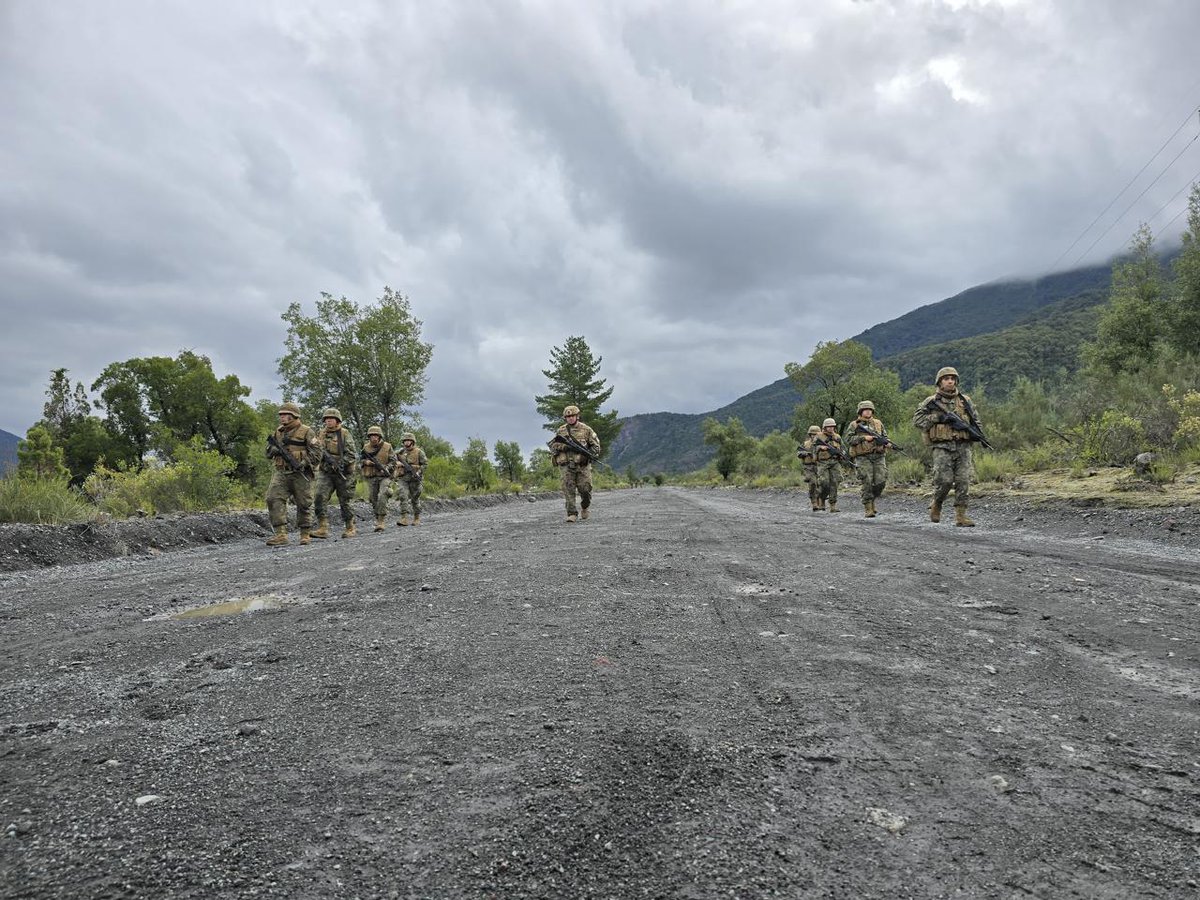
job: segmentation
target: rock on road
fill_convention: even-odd
[[[1056,521],[988,522],[972,530],[928,523],[915,501],[891,501],[869,522],[851,501],[840,515],[813,515],[798,495],[649,488],[598,495],[592,521],[566,526],[559,502],[522,503],[432,516],[419,527],[273,550],[253,541],[0,577],[3,696],[0,706],[0,884],[3,897],[485,897],[1174,898],[1197,895],[1200,872],[1200,562],[1194,548],[1091,538]]]

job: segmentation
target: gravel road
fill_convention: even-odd
[[[1093,527],[1076,512],[1060,515],[980,509],[975,530],[928,523],[918,502],[893,499],[870,521],[849,501],[842,515],[810,514],[805,498],[765,493],[647,488],[598,495],[592,521],[566,526],[558,502],[521,503],[429,515],[421,527],[270,550],[254,539],[1,576],[0,897],[601,898],[1179,898],[1200,893],[1200,537],[1172,525],[1170,541]]]

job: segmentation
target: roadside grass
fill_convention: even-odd
[[[0,480],[0,523],[49,524],[63,524],[96,521],[101,513],[74,489],[70,487],[66,479],[43,479],[19,477],[14,474]]]

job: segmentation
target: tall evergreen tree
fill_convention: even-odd
[[[39,479],[66,479],[70,474],[64,463],[64,455],[62,447],[55,445],[51,434],[44,426],[34,425],[28,431],[25,439],[20,441],[17,448],[18,460],[17,472],[20,476]]]
[[[549,380],[548,393],[535,397],[536,409],[548,419],[543,427],[554,432],[563,422],[563,409],[570,404],[580,408],[580,420],[592,427],[600,440],[603,454],[607,453],[622,427],[617,423],[618,411],[601,412],[600,408],[612,395],[614,388],[606,386],[606,379],[598,378],[602,357],[595,357],[583,336],[570,336],[562,348],[554,347],[551,352],[549,369],[542,371]]]
[[[1152,233],[1143,222],[1131,242],[1131,257],[1114,267],[1110,300],[1101,315],[1096,341],[1085,346],[1082,356],[1090,366],[1116,373],[1123,371],[1136,372],[1152,362],[1160,349],[1159,342],[1164,336],[1170,318],[1161,261],[1154,251]]]
[[[1167,326],[1171,344],[1185,353],[1200,354],[1200,184],[1193,184],[1189,198],[1188,227],[1183,235],[1181,252],[1174,262],[1175,279],[1172,288]]]

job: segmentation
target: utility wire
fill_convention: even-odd
[[[1112,199],[1104,209],[1087,225],[1070,245],[1059,256],[1049,268],[1049,271],[1054,271],[1058,265],[1084,237],[1103,217],[1129,189],[1188,123],[1196,113],[1200,111],[1200,107],[1189,111],[1181,123],[1156,152],[1117,194]]]
[[[1116,223],[1121,221],[1130,209],[1131,211],[1141,198],[1146,196],[1146,192],[1153,186],[1158,184],[1158,181],[1188,150],[1196,141],[1200,137],[1200,133],[1196,133],[1196,136],[1186,144],[1183,145],[1183,149],[1176,153],[1174,160],[1167,163],[1165,168],[1155,176],[1153,181],[1146,185],[1145,190],[1138,194],[1128,206],[1121,211],[1121,215],[1116,217],[1109,223],[1109,227],[1104,229],[1096,240],[1092,241],[1085,251],[1079,254],[1079,257],[1075,259],[1075,265],[1078,266],[1081,259],[1087,256],[1087,254],[1092,252],[1092,247],[1096,246],[1116,225]]]
[[[1165,203],[1146,221],[1148,223],[1154,220],[1186,190],[1200,182],[1200,171],[1198,171]],[[1155,239],[1181,215],[1186,210],[1186,206],[1154,235]]]

